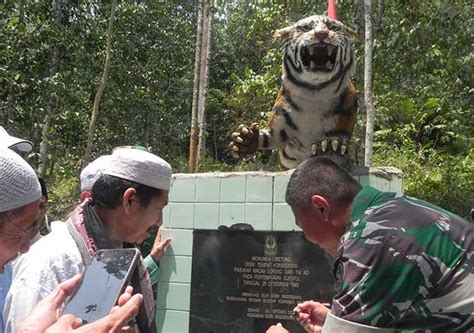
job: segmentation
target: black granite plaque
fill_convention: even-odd
[[[271,232],[224,230],[194,230],[193,245],[190,317],[190,333],[218,332],[223,333],[264,333],[269,326],[280,322],[293,333],[304,332],[300,325],[289,316],[297,303],[311,299],[323,302],[329,302],[334,294],[334,281],[330,265],[321,249],[307,241],[301,232]]]

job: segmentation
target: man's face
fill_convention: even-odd
[[[124,235],[124,242],[136,244],[140,244],[149,237],[149,229],[161,226],[162,222],[162,212],[164,208],[168,203],[168,191],[163,191],[160,196],[153,197],[148,206],[144,209],[139,205],[135,206],[125,224],[122,235]]]
[[[291,208],[295,217],[295,221],[296,225],[300,227],[303,231],[306,239],[313,243],[319,244],[318,240],[320,240],[320,236],[317,229],[317,216],[311,213],[311,209],[309,208],[296,207],[291,206]]]
[[[23,207],[23,210],[17,214],[12,215],[12,217],[2,223],[0,230],[0,270],[3,271],[3,266],[8,262],[16,257],[18,253],[23,253],[28,251],[30,244],[32,233],[37,231],[38,218],[40,211],[39,207],[40,203],[40,199]]]
[[[310,207],[291,207],[294,215],[296,224],[303,230],[306,238],[311,242],[317,244],[323,248],[326,249],[328,245],[338,241],[338,236],[335,236],[332,225],[329,221],[325,219],[321,211],[318,207],[312,206]]]

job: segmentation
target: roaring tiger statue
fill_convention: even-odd
[[[284,39],[282,63],[282,84],[270,116],[267,128],[259,129],[257,122],[249,126],[240,125],[236,132],[232,133],[231,151],[234,158],[241,158],[249,154],[253,154],[259,149],[279,149],[280,164],[289,169],[294,168],[302,161],[313,155],[324,155],[347,167],[352,164],[347,153],[357,114],[357,92],[351,80],[355,67],[353,44],[357,38],[356,33],[339,21],[322,15],[315,15],[300,20],[294,24],[276,31],[274,37]]]

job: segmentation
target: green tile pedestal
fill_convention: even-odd
[[[236,223],[250,223],[255,230],[270,231],[283,231],[300,230],[295,224],[291,210],[284,200],[286,186],[292,170],[278,173],[260,172],[213,173],[191,174],[174,174],[170,197],[170,201],[163,214],[164,222],[163,237],[170,236],[174,239],[160,262],[162,273],[158,287],[157,311],[156,316],[159,333],[189,333],[190,295],[193,229],[208,229],[215,230],[221,225],[230,226]],[[400,170],[389,167],[370,168],[360,167],[353,170],[353,175],[363,185],[369,185],[380,190],[403,193],[403,177]]]

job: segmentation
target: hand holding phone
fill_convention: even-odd
[[[63,314],[71,314],[82,319],[83,324],[91,323],[108,315],[113,307],[117,302],[120,295],[128,283],[136,267],[140,254],[138,250],[133,248],[122,249],[100,250],[93,255],[91,264],[87,267],[80,285],[76,290],[68,303],[64,309]]]

